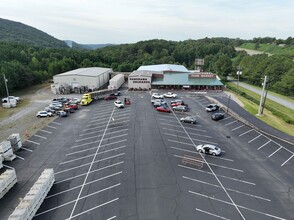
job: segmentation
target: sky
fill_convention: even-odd
[[[0,17],[6,19],[16,21],[37,28],[58,39],[63,40],[72,40],[78,43],[87,44],[96,44],[111,43],[115,44],[130,43],[153,39],[161,39],[179,41],[190,39],[196,39],[216,37],[223,37],[247,39],[252,39],[255,37],[275,37],[279,39],[285,39],[294,35],[294,0],[288,0],[176,0],[57,0],[0,0]]]

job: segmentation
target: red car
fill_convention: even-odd
[[[169,108],[160,106],[160,107],[155,108],[157,109],[157,111],[170,113],[171,111]]]
[[[65,106],[66,108],[70,108],[76,110],[78,109],[78,105],[76,104],[70,104]]]
[[[113,94],[107,96],[103,99],[106,100],[107,100],[118,99],[116,98],[118,97]]]

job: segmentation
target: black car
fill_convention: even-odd
[[[216,121],[220,120],[224,118],[224,113],[215,113],[211,115],[211,119]]]
[[[188,116],[180,118],[180,122],[184,122],[194,124],[198,123],[197,122],[196,117],[192,116]]]

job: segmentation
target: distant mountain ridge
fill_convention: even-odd
[[[93,50],[109,46],[114,46],[114,44],[109,44],[111,43],[105,44],[79,44],[73,41],[69,40],[68,40],[63,41],[71,48],[84,49]]]
[[[22,23],[9,20],[0,18],[0,41],[11,42],[18,43],[24,45],[28,45],[41,47],[56,48],[66,48],[68,47],[65,42],[55,38],[52,36],[42,31],[30,26],[26,25]]]

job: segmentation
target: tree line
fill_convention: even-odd
[[[125,44],[106,47],[91,51],[87,50],[64,48],[45,48],[29,46],[5,42],[0,42],[0,75],[5,74],[8,81],[9,90],[13,91],[46,81],[55,75],[78,68],[87,67],[107,67],[119,72],[130,72],[138,69],[141,65],[164,64],[178,64],[183,65],[189,69],[194,69],[195,58],[201,58],[205,60],[204,70],[218,74],[224,82],[229,75],[236,75],[237,67],[241,66],[243,74],[241,75],[241,79],[255,85],[261,85],[263,75],[268,75],[270,79],[270,89],[288,96],[294,96],[294,73],[293,58],[281,55],[275,55],[271,56],[263,55],[248,56],[245,52],[238,52],[233,48],[240,45],[246,41],[240,39],[218,38],[205,38],[200,40],[170,41],[156,39],[154,40],[142,41],[132,44]],[[0,95],[6,94],[4,84],[3,75],[0,78]]]

